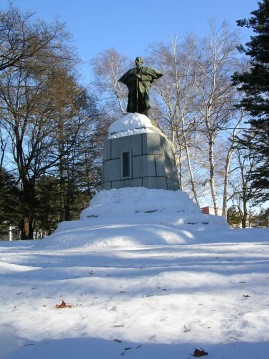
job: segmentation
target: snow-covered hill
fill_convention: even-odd
[[[88,208],[81,213],[81,220],[61,223],[54,234],[41,241],[0,242],[0,326],[0,358],[13,359],[72,359],[141,358],[154,359],[191,359],[195,348],[208,352],[208,358],[229,359],[267,358],[269,350],[269,229],[253,229],[231,230],[223,218],[201,214],[199,209],[184,193],[140,188],[126,189],[103,191],[97,194]],[[58,308],[63,300],[65,304]]]

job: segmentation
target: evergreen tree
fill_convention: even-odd
[[[245,47],[240,46],[239,50],[250,57],[250,66],[249,70],[242,73],[235,73],[233,77],[234,84],[240,84],[239,90],[243,92],[244,95],[240,105],[251,117],[249,121],[250,127],[245,133],[241,141],[242,146],[249,149],[252,158],[256,159],[257,167],[249,174],[252,181],[252,187],[258,189],[258,200],[262,201],[269,198],[269,0],[263,0],[262,2],[258,2],[259,8],[251,13],[253,16],[248,19],[238,20],[238,25],[242,27],[247,27],[252,29],[254,33],[249,42],[245,44]]]
[[[19,206],[20,198],[20,191],[16,184],[15,178],[4,169],[0,167],[0,239],[8,239],[8,227],[10,226],[18,228],[19,226],[20,210]]]
[[[260,213],[256,216],[256,220],[257,226],[262,227],[269,227],[269,208],[265,209],[261,209]]]
[[[230,226],[237,228],[241,227],[242,223],[241,218],[241,214],[237,207],[235,206],[231,206],[227,211],[227,220]]]

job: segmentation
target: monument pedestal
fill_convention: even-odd
[[[108,190],[113,188],[134,187],[144,187],[152,189],[179,190],[178,176],[173,145],[160,130],[153,126],[148,118],[144,115],[136,114],[128,114],[110,127],[110,133],[108,138],[104,145],[102,189]]]

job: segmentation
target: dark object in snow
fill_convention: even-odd
[[[73,305],[65,303],[63,299],[61,304],[57,304],[55,307],[58,309],[65,308],[70,308],[75,307]]]
[[[205,352],[204,349],[200,348],[202,349],[195,349],[193,355],[194,357],[198,357],[207,356],[208,354],[208,352]]]
[[[118,339],[114,339],[114,342],[121,343],[122,341]]]

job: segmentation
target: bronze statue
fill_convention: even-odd
[[[155,70],[148,67],[142,67],[143,60],[140,56],[135,59],[136,68],[133,68],[126,72],[118,81],[125,84],[128,88],[128,99],[127,112],[135,113],[136,112],[148,116],[149,111],[150,107],[149,98],[149,90],[152,83],[163,75],[159,72]]]

